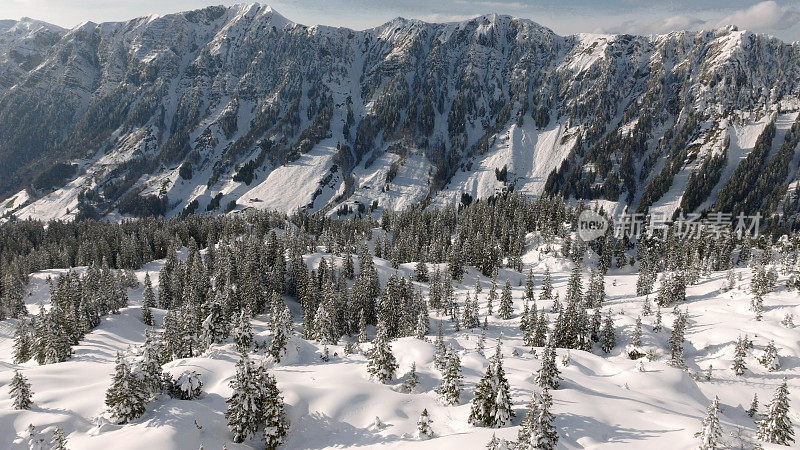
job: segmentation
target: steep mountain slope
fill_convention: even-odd
[[[800,105],[800,43],[790,44],[730,27],[713,31],[647,36],[585,34],[563,37],[528,20],[490,14],[460,23],[437,24],[401,19],[364,31],[295,24],[266,6],[251,4],[140,18],[121,23],[85,24],[68,31],[26,24],[27,38],[10,39],[20,25],[0,25],[0,52],[7,47],[30,49],[29,64],[0,59],[0,104],[0,198],[30,198],[25,204],[3,202],[5,217],[68,218],[76,216],[170,214],[247,208],[308,209],[340,214],[377,208],[397,209],[416,203],[450,204],[513,189],[534,195],[556,193],[575,198],[607,200],[605,206],[674,213],[677,208],[781,212],[790,228],[797,211],[797,112]],[[760,193],[741,210],[733,186]],[[739,139],[762,126],[771,139]]]

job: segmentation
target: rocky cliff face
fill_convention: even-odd
[[[713,209],[750,212],[762,208],[793,215],[797,207],[800,45],[730,28],[698,33],[679,32],[661,36],[602,35],[560,36],[530,21],[492,14],[459,23],[433,24],[401,19],[364,31],[294,24],[268,7],[255,4],[206,9],[121,23],[85,24],[68,31],[32,21],[0,23],[0,164],[0,198],[19,198],[24,187],[26,202],[0,202],[0,214],[49,219],[89,215],[212,212],[250,207],[348,212],[378,208],[398,209],[416,203],[447,205],[512,189],[536,195],[548,193],[601,201],[607,209],[633,208],[667,213]],[[736,190],[760,193],[746,202]]]

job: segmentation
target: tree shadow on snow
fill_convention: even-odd
[[[567,413],[557,415],[555,425],[560,431],[561,443],[577,447],[584,446],[577,440],[588,437],[599,443],[631,443],[662,435],[667,432],[681,430],[679,429],[633,429],[601,422],[591,417]]]

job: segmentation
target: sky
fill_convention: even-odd
[[[586,32],[648,34],[682,30],[710,29],[732,24],[744,29],[771,34],[789,42],[800,41],[800,0],[751,1],[729,0],[431,0],[328,0],[322,1],[300,0],[261,0],[292,21],[307,25],[321,24],[362,29],[379,25],[395,17],[413,18],[431,22],[459,21],[487,13],[499,13],[530,19],[563,35]],[[0,18],[16,19],[30,17],[69,28],[88,20],[96,22],[119,21],[152,14],[162,14],[195,9],[210,5],[243,3],[241,1],[215,0],[0,0]]]

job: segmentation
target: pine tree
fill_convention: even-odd
[[[553,298],[553,290],[551,274],[549,268],[550,267],[546,267],[544,276],[543,277],[542,286],[540,294],[540,300],[548,300]]]
[[[539,418],[538,402],[538,398],[535,391],[527,407],[519,429],[515,448],[521,450],[532,450],[536,448],[535,443],[533,439],[536,433],[537,427],[537,422]]]
[[[443,374],[441,384],[437,387],[436,392],[440,397],[442,401],[445,405],[456,405],[460,403],[460,398],[463,382],[462,384],[463,377],[461,374],[461,365],[460,360],[456,352],[451,347],[447,354],[447,362]]]
[[[151,309],[156,306],[156,299],[149,274],[150,273],[146,273],[144,284],[144,287],[142,303],[142,321],[149,326],[154,326],[154,321]]]
[[[610,353],[613,348],[615,347],[616,343],[613,320],[610,314],[608,314],[605,319],[603,328],[601,331],[600,341],[601,343],[601,348],[604,353]]]
[[[476,345],[476,351],[479,355],[484,356],[485,346],[486,334],[485,330],[482,330],[480,337],[479,335],[478,341]]]
[[[493,313],[493,307],[494,303],[497,299],[497,287],[496,276],[494,273],[491,280],[491,285],[487,297],[487,316],[491,316]]]
[[[432,422],[427,411],[428,410],[424,408],[417,422],[417,427],[418,435],[420,439],[428,439],[433,438],[434,434],[430,426]]]
[[[418,261],[415,267],[415,275],[416,281],[421,282],[428,282],[429,276],[427,265],[424,261]]]
[[[762,441],[769,443],[788,446],[794,442],[794,430],[789,415],[789,396],[786,378],[776,390],[772,400],[768,406],[766,414],[762,420],[757,423],[757,438]]]
[[[16,370],[10,384],[10,392],[13,399],[13,408],[21,410],[28,410],[33,405],[32,398],[31,384],[29,382],[22,374],[19,370]]]
[[[132,372],[127,361],[118,352],[116,360],[115,374],[113,378],[112,383],[106,393],[106,398],[105,402],[108,407],[111,414],[118,423],[127,423],[140,416],[145,412],[145,407],[148,396],[143,385]]]
[[[440,371],[444,369],[446,362],[446,358],[447,348],[444,343],[443,330],[441,322],[439,322],[438,327],[437,335],[434,344],[434,366]]]
[[[203,348],[207,349],[212,345],[220,343],[224,339],[227,334],[226,325],[221,306],[217,301],[213,301],[210,305],[208,314],[201,324],[201,330],[200,341]]]
[[[509,384],[506,378],[502,363],[502,354],[500,350],[500,343],[498,342],[496,353],[488,367],[486,373],[477,386],[468,421],[476,426],[493,427],[502,427],[510,423],[514,415],[511,405]]]
[[[722,430],[718,417],[719,411],[719,399],[716,395],[712,403],[708,408],[707,414],[702,423],[701,430],[695,434],[695,437],[699,437],[701,442],[699,448],[701,450],[714,450],[720,448],[721,444]]]
[[[558,442],[558,434],[554,426],[554,422],[555,418],[550,410],[552,406],[552,397],[548,388],[544,387],[539,397],[538,411],[539,413],[536,423],[534,438],[534,444],[533,448],[544,450],[554,450]]]
[[[14,349],[14,364],[20,364],[28,361],[34,356],[33,351],[34,341],[31,335],[32,331],[29,319],[24,317],[20,319],[15,332]]]
[[[401,387],[402,391],[410,393],[415,391],[419,383],[419,379],[416,370],[416,363],[412,362],[411,368],[409,372],[406,376],[406,378]]]
[[[658,333],[662,330],[662,319],[661,308],[659,304],[657,308],[654,324],[653,327],[653,332]]]
[[[390,345],[389,340],[385,326],[381,320],[378,325],[377,334],[368,353],[368,362],[367,369],[371,377],[380,382],[385,384],[389,381],[394,378],[398,366]]]
[[[737,340],[735,347],[734,361],[733,364],[732,369],[737,376],[743,375],[746,369],[745,358],[747,354],[747,350],[746,343],[740,336]]]
[[[637,317],[636,323],[631,341],[631,345],[638,347],[642,347],[642,324],[641,317]]]
[[[777,350],[775,346],[774,341],[770,341],[770,343],[766,346],[763,354],[759,361],[768,371],[775,371],[780,370],[780,362]]]
[[[53,432],[52,438],[50,442],[51,446],[51,450],[67,450],[67,440],[62,429],[57,426]]]
[[[272,297],[271,304],[271,313],[269,325],[271,336],[271,340],[267,351],[278,364],[285,354],[289,338],[291,334],[292,321],[291,314],[287,306],[279,294],[275,292]]]
[[[513,309],[513,303],[511,287],[510,281],[507,279],[503,290],[501,294],[499,312],[501,319],[506,320],[510,319],[512,317]]]
[[[360,309],[359,314],[358,340],[359,343],[365,343],[368,339],[367,334],[367,330],[366,325],[367,327],[366,317],[364,309]]]
[[[747,411],[748,416],[750,417],[754,417],[757,415],[758,411],[758,404],[759,406],[757,393],[755,393],[749,408]]]
[[[642,312],[642,316],[648,316],[652,314],[652,306],[648,294],[648,296],[646,296],[644,301],[643,304]]]
[[[238,351],[241,353],[249,352],[253,342],[253,335],[250,320],[250,314],[246,307],[238,313],[233,332],[233,338]]]
[[[253,363],[246,354],[242,354],[237,366],[235,377],[229,382],[234,394],[226,401],[228,405],[225,414],[229,430],[233,433],[233,441],[240,444],[247,438],[256,434],[260,426],[264,421],[266,389],[265,385],[266,377],[264,368]]]
[[[283,442],[288,433],[289,427],[289,423],[286,416],[285,407],[281,393],[277,386],[275,377],[263,370],[262,380],[263,378],[263,409],[261,414],[263,414],[264,432],[262,438],[267,449],[273,450],[278,448]]]
[[[420,340],[425,340],[425,337],[429,331],[429,320],[423,312],[420,312],[417,317],[417,321],[415,329],[415,337]]]
[[[685,367],[683,348],[684,342],[684,334],[685,320],[682,314],[678,312],[673,324],[672,334],[669,340],[670,348],[670,357],[669,362],[672,366],[681,368]]]
[[[556,362],[556,352],[549,342],[543,349],[541,360],[542,364],[536,375],[536,382],[541,388],[557,389],[562,378]]]

